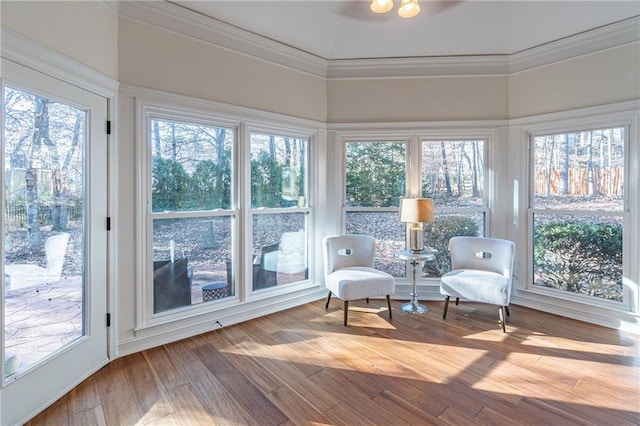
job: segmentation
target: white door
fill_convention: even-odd
[[[107,353],[107,145],[106,126],[108,102],[105,98],[3,59],[2,64],[3,121],[0,182],[2,190],[2,255],[0,261],[4,279],[2,295],[2,384],[0,424],[11,425],[25,422],[108,362]]]

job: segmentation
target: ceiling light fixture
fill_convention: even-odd
[[[389,11],[393,8],[393,1],[391,0],[372,0],[370,7],[373,12],[378,13],[385,13]]]
[[[414,17],[420,13],[421,9],[420,5],[418,4],[418,0],[402,0],[400,6],[398,10],[398,15],[403,18],[409,18]]]
[[[401,2],[397,12],[400,17],[405,18],[410,18],[415,16],[419,14],[421,10],[418,0],[401,0]],[[393,0],[372,0],[371,3],[370,8],[373,12],[378,13],[385,13],[389,11],[393,8]]]

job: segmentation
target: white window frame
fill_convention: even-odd
[[[253,290],[253,279],[246,279],[245,290],[257,298],[264,298],[275,292],[281,292],[283,288],[293,290],[308,287],[314,276],[314,244],[312,244],[314,232],[314,220],[312,204],[314,199],[313,194],[313,186],[311,182],[314,171],[312,159],[315,136],[313,132],[303,129],[270,125],[258,123],[248,123],[245,127],[246,153],[242,157],[247,159],[242,163],[246,165],[244,172],[244,180],[249,186],[244,193],[243,203],[247,207],[244,214],[245,232],[244,241],[245,253],[243,258],[245,266],[244,273],[246,277],[252,277],[253,249],[253,216],[268,214],[305,214],[305,225],[307,252],[307,279],[278,286],[257,290]],[[250,153],[251,145],[250,137],[252,133],[268,134],[307,140],[305,191],[306,201],[304,207],[254,208],[251,205],[251,193],[250,189],[251,173]]]
[[[514,124],[521,125],[522,145],[526,147],[526,166],[522,176],[527,183],[526,212],[526,271],[521,277],[517,290],[527,297],[542,300],[549,298],[568,303],[573,310],[582,305],[587,315],[598,314],[603,311],[638,312],[640,293],[638,289],[639,277],[638,262],[633,261],[640,255],[637,243],[640,230],[638,225],[640,200],[640,165],[640,148],[639,129],[640,115],[637,102],[630,102],[558,113],[524,119],[514,120]],[[533,285],[533,213],[545,213],[545,210],[532,208],[534,191],[533,138],[537,136],[607,128],[625,127],[624,190],[624,206],[622,212],[606,212],[569,210],[570,214],[616,215],[623,218],[623,301],[620,302]]]
[[[407,160],[405,197],[411,197],[421,195],[422,141],[443,140],[447,141],[484,140],[484,151],[485,207],[477,209],[486,212],[484,230],[486,236],[492,236],[493,230],[502,228],[494,226],[497,187],[498,183],[495,179],[500,140],[500,128],[507,124],[503,121],[479,121],[477,122],[415,123],[384,124],[369,123],[336,125],[332,126],[337,130],[335,137],[336,142],[340,147],[338,164],[340,165],[339,178],[336,183],[341,186],[340,199],[342,208],[340,220],[340,232],[346,233],[346,211],[383,211],[398,212],[400,208],[355,208],[346,206],[346,142],[398,142],[407,141]],[[435,295],[434,291],[439,285],[439,278],[430,278],[418,277],[417,285],[432,289],[426,295]],[[436,204],[434,213],[458,210],[451,208],[439,209]],[[408,283],[408,274],[403,278],[397,280],[404,284]],[[404,238],[408,245],[408,233]],[[467,207],[462,211],[470,211]],[[506,165],[502,168],[506,170]]]
[[[136,226],[136,263],[141,266],[136,271],[136,327],[134,331],[137,337],[150,337],[180,320],[192,325],[199,318],[227,316],[237,317],[246,303],[252,303],[252,309],[262,309],[266,302],[260,303],[262,299],[287,300],[295,291],[303,297],[316,291],[318,285],[313,261],[315,241],[317,237],[314,220],[314,204],[318,185],[313,183],[316,175],[314,145],[318,137],[318,123],[306,120],[198,99],[131,88],[126,91],[134,97],[136,120],[136,158],[138,163],[136,173]],[[160,214],[163,218],[213,216],[232,216],[232,252],[235,295],[216,302],[191,305],[153,314],[153,281],[151,259],[153,213],[151,209],[151,148],[149,140],[151,118],[235,129],[235,141],[232,154],[232,204],[229,210],[206,212],[185,212]],[[307,166],[307,205],[303,210],[308,213],[307,222],[309,279],[276,288],[268,292],[252,292],[251,273],[252,237],[250,199],[250,165],[249,136],[251,131],[266,132],[308,139]],[[284,208],[287,213],[293,209]]]

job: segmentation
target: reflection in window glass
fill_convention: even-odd
[[[406,144],[402,142],[346,142],[346,205],[361,207],[399,207],[399,200],[405,195],[406,153]]]
[[[86,259],[84,254],[85,234],[85,201],[86,187],[85,164],[88,118],[87,113],[68,104],[17,89],[5,87],[3,102],[4,131],[2,136],[4,217],[2,233],[4,250],[4,267],[3,274],[4,296],[2,310],[4,328],[3,337],[5,360],[14,359],[14,365],[4,371],[6,375],[15,373],[18,368],[24,371],[65,346],[74,342],[85,334],[85,281]]]
[[[154,219],[153,224],[153,266],[154,288],[154,313],[176,308],[233,296],[235,292],[233,283],[231,257],[231,219],[228,215],[220,217],[209,217],[174,219]]]
[[[234,131],[230,129],[154,119],[151,123],[150,141],[152,150],[152,207],[154,212],[229,209],[231,205],[231,166]]]
[[[306,172],[308,140],[260,133],[251,133],[251,204],[253,208],[306,207]]]
[[[254,214],[253,219],[253,263],[252,268],[254,290],[301,281],[308,278],[307,229],[307,213],[287,213],[285,214]]]
[[[405,248],[405,224],[399,221],[398,212],[368,212],[349,211],[346,216],[346,230],[347,234],[359,234],[370,235],[376,239],[376,254],[374,260],[374,266],[375,268],[386,272],[396,277],[405,277],[405,264],[394,257],[395,253]]]

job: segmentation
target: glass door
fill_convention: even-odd
[[[106,99],[3,59],[2,67],[3,77],[2,188],[2,255],[3,288],[2,297],[2,375],[3,379],[1,424],[12,424],[27,420],[85,377],[107,362],[106,289],[107,241],[106,237],[107,191]]]

